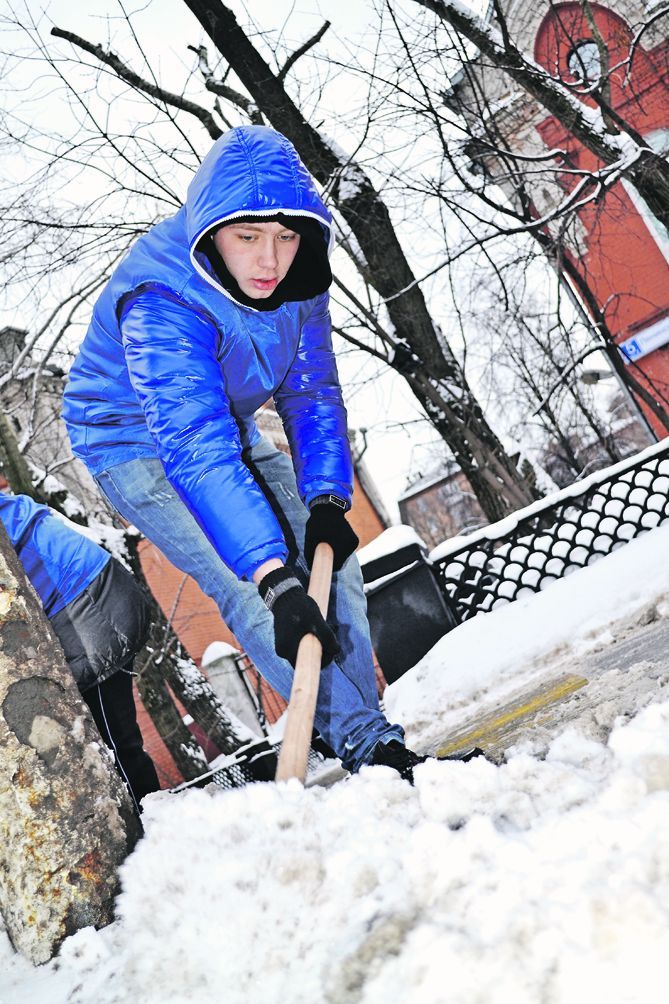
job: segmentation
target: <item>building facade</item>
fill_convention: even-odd
[[[401,522],[414,528],[429,550],[446,540],[458,535],[468,533],[488,522],[466,476],[454,463],[430,477],[422,478],[405,491],[398,501]]]
[[[516,45],[553,77],[562,81],[588,108],[597,108],[589,92],[604,79],[602,94],[612,113],[603,117],[603,128],[615,129],[619,117],[656,152],[669,153],[669,43],[666,18],[652,18],[662,5],[656,0],[617,0],[616,4],[569,2],[527,4],[519,0],[502,1],[507,30]],[[544,230],[559,243],[560,253],[569,257],[603,312],[614,339],[638,380],[669,408],[669,233],[652,214],[634,186],[623,177],[587,198],[567,223],[564,216],[547,223]],[[480,129],[479,162],[513,203],[519,193],[497,157],[484,151],[492,133],[526,164],[534,163],[524,176],[536,219],[549,218],[572,194],[578,203],[584,176],[603,165],[553,116],[500,69],[481,58],[469,65],[473,74],[456,88],[458,100],[473,133]],[[659,435],[667,435],[658,420],[646,410],[646,417]]]

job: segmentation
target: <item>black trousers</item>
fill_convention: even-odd
[[[144,595],[131,574],[113,558],[83,591],[66,606],[49,619],[61,643],[68,665],[91,712],[103,740],[114,753],[117,770],[128,786],[138,812],[141,797],[160,788],[153,762],[143,748],[142,738],[137,722],[130,670],[135,656],[144,643],[149,627],[149,610]]]
[[[116,767],[119,773],[128,786],[137,811],[141,812],[139,802],[144,795],[161,789],[153,762],[144,749],[141,733],[137,721],[132,685],[132,674],[125,669],[121,669],[104,681],[86,690],[82,696],[89,708],[103,740],[114,754]]]

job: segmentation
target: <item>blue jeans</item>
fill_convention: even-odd
[[[253,583],[240,581],[226,566],[166,478],[160,460],[142,457],[115,466],[95,477],[101,491],[120,515],[154,543],[174,565],[194,578],[205,593],[215,601],[225,621],[264,678],[287,700],[290,694],[294,668],[275,654],[273,622]],[[371,760],[376,743],[404,739],[400,725],[391,725],[380,711],[377,692],[361,572],[356,558],[351,556],[340,571],[333,575],[328,619],[335,631],[342,652],[321,673],[315,719],[317,729],[338,755],[344,767],[353,772]],[[308,514],[299,497],[291,460],[263,439],[245,454],[245,461],[275,511],[284,532],[289,551],[288,561],[306,570],[303,554],[304,531]]]

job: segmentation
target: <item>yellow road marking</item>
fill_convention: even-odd
[[[509,727],[517,724],[523,719],[529,718],[541,710],[566,698],[587,684],[587,679],[574,675],[566,675],[551,684],[545,685],[529,699],[522,698],[500,714],[489,717],[476,727],[459,734],[438,749],[436,756],[449,756],[464,748],[478,745],[484,747],[494,744]]]

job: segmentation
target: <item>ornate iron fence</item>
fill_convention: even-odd
[[[433,570],[447,599],[461,621],[532,592],[538,592],[548,584],[592,563],[627,542],[669,520],[669,438],[638,454],[571,486],[461,540],[447,541],[432,551]]]

